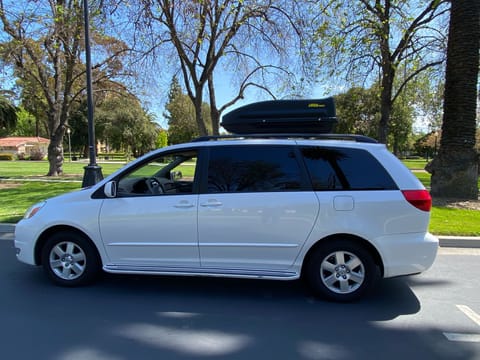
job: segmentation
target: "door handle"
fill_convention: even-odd
[[[182,202],[184,201],[180,202],[174,205],[174,207],[179,208],[191,208],[195,206],[195,205],[189,202],[186,201]]]
[[[220,202],[215,200],[210,200],[208,201],[199,205],[203,206],[201,207],[216,207],[224,205]]]

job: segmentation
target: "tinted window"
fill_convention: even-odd
[[[384,190],[397,189],[396,185],[390,176],[377,160],[368,152],[360,149],[309,147],[303,147],[301,150],[307,167],[311,177],[313,186],[315,190]]]
[[[208,193],[229,192],[252,192],[285,191],[298,190],[302,189],[302,180],[301,171],[295,155],[294,147],[266,146],[232,146],[230,147],[212,147],[211,150],[208,171]]]

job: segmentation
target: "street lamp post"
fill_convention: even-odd
[[[96,160],[96,148],[95,133],[93,115],[93,97],[92,86],[91,63],[90,38],[89,31],[89,21],[88,0],[83,0],[84,19],[85,27],[85,48],[86,64],[87,92],[88,122],[89,155],[89,165],[83,168],[85,170],[82,183],[82,187],[86,187],[94,185],[103,179],[103,175],[100,166],[97,165]]]
[[[69,163],[70,162],[72,161],[71,148],[71,129],[69,128],[67,128],[68,142],[69,159]]]

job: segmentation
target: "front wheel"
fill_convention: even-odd
[[[356,300],[363,296],[367,291],[371,289],[378,278],[379,270],[370,253],[362,247],[353,241],[347,240],[332,240],[316,248],[307,262],[305,275],[310,286],[316,294],[329,300],[340,302],[347,302]]]
[[[42,251],[42,263],[44,270],[47,275],[55,284],[63,286],[76,286],[85,285],[93,281],[100,271],[100,261],[95,247],[83,236],[77,233],[69,231],[64,231],[53,234],[47,241]]]

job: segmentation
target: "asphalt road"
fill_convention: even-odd
[[[412,277],[384,280],[373,294],[362,302],[351,304],[335,304],[314,299],[300,282],[285,282],[204,278],[146,277],[105,275],[99,282],[90,287],[69,289],[52,286],[44,276],[42,270],[16,262],[12,240],[1,240],[0,245],[0,358],[5,359],[69,359],[136,359],[392,359],[480,359],[480,298],[479,293],[480,249],[441,249],[435,265],[427,273]]]

